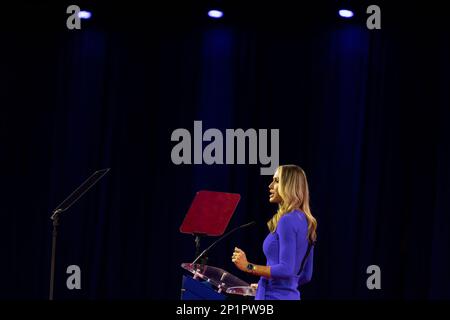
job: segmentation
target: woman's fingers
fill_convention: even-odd
[[[243,251],[237,247],[235,247],[231,259],[232,257],[232,262],[236,264],[241,263],[244,258],[245,258],[245,254],[244,251]]]
[[[232,257],[233,259],[233,257],[236,258],[240,257],[240,256],[245,253],[240,249],[236,247],[235,247]]]
[[[238,258],[239,259],[240,258],[240,254],[235,251],[234,253],[233,251],[233,254],[231,258],[232,258],[232,262],[236,262]]]
[[[245,256],[245,252],[242,250],[236,247],[234,252],[233,255],[237,257],[244,256]]]

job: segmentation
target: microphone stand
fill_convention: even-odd
[[[54,291],[55,269],[56,244],[57,236],[57,228],[59,225],[59,214],[65,211],[70,207],[94,185],[111,169],[107,168],[95,172],[87,179],[74,191],[54,210],[52,216],[49,218],[53,221],[52,242],[51,267],[50,276],[49,300],[53,300]]]
[[[52,241],[51,265],[50,283],[49,296],[49,300],[53,300],[54,279],[55,263],[56,248],[57,232],[57,228],[59,224],[59,213],[63,212],[62,211],[61,209],[56,209],[53,213],[51,217],[51,218],[53,222]]]
[[[206,234],[199,233],[195,233],[195,246],[196,250],[195,251],[195,255],[196,257],[199,256],[200,250],[200,243],[201,237],[205,235]],[[207,258],[205,255],[201,260],[201,264],[202,266],[206,264],[207,262]]]

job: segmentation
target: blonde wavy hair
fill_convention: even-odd
[[[279,181],[278,192],[282,200],[275,215],[267,223],[270,232],[275,232],[278,222],[282,216],[296,209],[298,209],[305,213],[308,223],[308,238],[309,242],[314,243],[317,238],[316,230],[317,228],[317,221],[311,213],[309,202],[309,190],[306,175],[301,167],[294,165],[283,165],[278,167]]]

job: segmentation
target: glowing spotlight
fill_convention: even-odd
[[[81,19],[87,19],[91,18],[92,15],[91,12],[87,11],[81,11],[78,13],[78,17]]]
[[[344,18],[350,18],[354,16],[354,13],[350,10],[345,9],[341,9],[340,11],[339,9],[339,15]]]
[[[219,10],[211,10],[208,12],[208,16],[215,19],[219,19],[219,18],[223,17],[223,12]]]

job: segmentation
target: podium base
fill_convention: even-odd
[[[208,282],[204,281],[196,280],[189,276],[183,276],[182,283],[182,289],[181,300],[226,300],[226,295],[217,292],[213,288]]]

